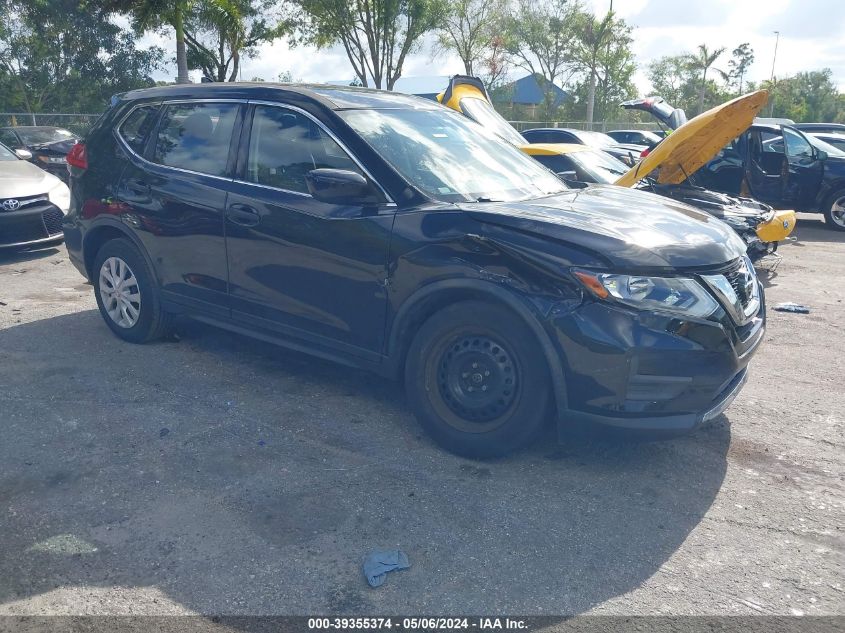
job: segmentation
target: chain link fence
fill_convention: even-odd
[[[0,127],[33,126],[47,126],[65,128],[80,136],[84,136],[101,114],[65,113],[6,113],[0,112]]]

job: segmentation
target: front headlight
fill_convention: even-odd
[[[716,300],[698,283],[694,279],[679,277],[656,277],[595,273],[591,271],[577,270],[573,273],[593,295],[601,299],[626,305],[637,309],[680,314],[693,317],[704,318],[715,312],[718,307]]]
[[[63,213],[67,214],[70,203],[70,192],[68,186],[59,180],[54,187],[48,191],[48,197],[51,203],[61,209]]]

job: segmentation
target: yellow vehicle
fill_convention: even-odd
[[[726,144],[750,125],[755,115],[766,103],[767,91],[758,91],[730,101],[690,120],[664,139],[640,162],[630,169],[620,161],[604,152],[584,145],[564,144],[530,144],[495,111],[481,81],[476,78],[458,75],[453,77],[447,89],[436,98],[443,104],[465,115],[519,148],[558,174],[572,186],[585,186],[591,183],[615,184],[620,186],[635,187],[688,203],[716,216],[730,224],[746,242],[749,255],[754,261],[776,250],[778,242],[786,238],[795,229],[795,211],[775,211],[768,205],[746,198],[739,198],[701,188],[689,183],[688,176],[714,157]]]

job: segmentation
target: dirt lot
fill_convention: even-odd
[[[243,614],[385,613],[644,614],[845,614],[845,580],[843,575],[845,366],[845,235],[826,230],[817,216],[800,220],[797,244],[784,247],[781,267],[766,281],[768,302],[797,301],[813,307],[809,316],[771,312],[765,344],[752,365],[749,384],[723,418],[685,438],[647,443],[581,437],[559,448],[551,435],[526,452],[497,462],[470,462],[442,452],[424,436],[406,407],[400,387],[371,376],[203,326],[182,325],[179,340],[138,347],[119,342],[101,322],[91,291],[68,262],[62,249],[0,259],[0,614],[104,614],[236,613]],[[367,550],[395,545],[407,551],[413,568],[389,575],[383,588],[369,589],[360,568]]]

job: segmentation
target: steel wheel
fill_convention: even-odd
[[[452,425],[466,432],[484,432],[501,425],[517,398],[519,387],[519,371],[511,355],[502,344],[487,336],[481,335],[465,335],[455,339],[442,349],[438,362],[437,379],[438,388],[444,403],[459,418],[451,421]]]
[[[830,219],[840,228],[845,230],[845,196],[840,196],[831,203],[830,212]]]
[[[141,298],[138,282],[134,274],[125,261],[118,257],[108,257],[102,264],[99,275],[99,290],[103,306],[106,312],[115,324],[124,329],[129,329],[136,325],[140,316]]]

